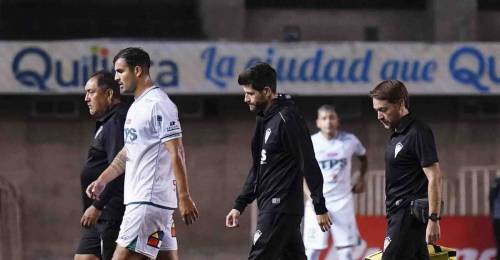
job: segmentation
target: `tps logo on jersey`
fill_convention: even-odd
[[[149,246],[151,246],[156,248],[160,248],[164,234],[164,232],[162,231],[158,231],[153,233],[148,237],[147,244]]]
[[[124,136],[125,142],[132,142],[136,140],[138,136],[137,133],[136,129],[132,128],[124,128]]]
[[[267,141],[271,133],[272,132],[270,128],[268,128],[265,133],[265,141],[264,139],[265,142],[263,143],[267,143]]]
[[[397,154],[402,150],[403,146],[404,145],[400,142],[399,141],[396,145],[394,153],[394,158],[396,158]]]
[[[339,167],[341,171],[347,164],[347,158],[341,158],[339,159],[334,159],[322,160],[318,161],[318,163],[321,169],[324,170],[330,170],[336,167]]]

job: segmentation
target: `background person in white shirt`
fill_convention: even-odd
[[[135,100],[128,111],[124,129],[125,146],[118,154],[110,166],[87,189],[87,193],[90,197],[98,198],[107,183],[118,176],[126,169],[124,199],[126,207],[113,259],[157,259],[178,259],[175,232],[172,215],[174,210],[177,206],[177,194],[182,219],[188,225],[196,221],[198,217],[198,212],[189,192],[186,171],[184,151],[182,141],[182,133],[175,104],[171,101],[166,93],[154,85],[149,74],[149,69],[151,62],[148,54],[140,48],[127,48],[120,51],[114,58],[115,81],[117,80],[123,93],[133,93]]]
[[[326,202],[326,206],[333,223],[331,231],[338,259],[342,260],[357,259],[361,256],[367,244],[360,237],[355,218],[352,193],[362,193],[365,188],[365,176],[367,169],[367,163],[366,150],[356,136],[350,133],[338,130],[340,121],[334,107],[330,105],[323,105],[318,110],[316,124],[320,131],[311,137],[316,157],[322,172],[324,181],[323,192]],[[307,198],[304,219],[304,243],[308,260],[317,260],[321,251],[328,247],[328,233],[322,232],[317,226],[314,213],[309,198]],[[351,179],[351,160],[354,155],[360,160],[360,174],[353,186]],[[305,193],[309,194],[307,186],[304,186]]]

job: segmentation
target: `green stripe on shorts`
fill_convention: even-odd
[[[135,252],[137,240],[138,238],[137,236],[126,248],[131,251]]]

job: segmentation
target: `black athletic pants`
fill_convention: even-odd
[[[253,239],[253,243],[248,260],[306,260],[305,251],[301,233],[300,232],[300,224],[303,216],[278,213],[261,213],[258,218],[257,229]]]
[[[425,239],[426,228],[427,224],[423,224],[410,214],[410,207],[406,207],[397,210],[397,211],[388,215],[388,224],[385,241],[384,242],[384,251],[382,256],[382,260],[411,260],[415,259],[422,260],[428,260],[429,256]]]
[[[496,242],[497,254],[496,259],[499,260],[500,260],[500,219],[493,218],[493,222],[494,232]]]
[[[78,247],[75,254],[90,254],[95,255],[101,259],[106,260],[111,260],[116,246],[116,240],[118,236],[120,228],[121,221],[107,220],[103,220],[99,219],[96,224],[96,225],[90,228],[86,228],[82,227],[81,231],[80,240]]]

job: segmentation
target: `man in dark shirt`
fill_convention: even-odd
[[[433,134],[429,126],[414,118],[409,109],[409,97],[406,88],[402,82],[394,80],[388,80],[380,83],[370,92],[374,109],[377,113],[377,118],[385,128],[392,132],[385,152],[386,176],[386,204],[388,223],[382,259],[429,259],[426,243],[435,244],[440,238],[440,225],[439,227],[441,200],[441,174]],[[428,198],[428,220],[421,221],[411,214],[411,204],[417,199]]]
[[[259,210],[257,229],[255,233],[249,259],[285,259],[289,260],[300,259],[306,259],[304,247],[300,231],[300,224],[304,212],[303,183],[304,176],[311,191],[311,196],[318,221],[322,231],[329,230],[331,223],[325,204],[325,200],[322,193],[323,179],[320,169],[315,157],[309,132],[304,120],[290,96],[276,93],[276,72],[271,66],[265,63],[258,63],[239,75],[238,83],[242,85],[245,95],[244,101],[249,105],[250,110],[258,113],[256,128],[251,148],[252,152],[253,163],[241,193],[236,200],[233,208],[226,217],[226,226],[230,228],[238,227],[240,215],[248,204],[256,199]]]
[[[99,71],[92,75],[85,85],[85,101],[89,108],[90,115],[97,120],[92,142],[89,149],[87,159],[81,173],[81,195],[84,213],[81,219],[82,230],[79,244],[74,260],[111,259],[116,245],[115,241],[118,235],[121,221],[124,213],[123,196],[124,174],[109,184],[99,200],[92,200],[84,193],[87,186],[94,181],[111,162],[124,145],[123,131],[127,110],[127,106],[121,103],[119,86],[111,72]]]

